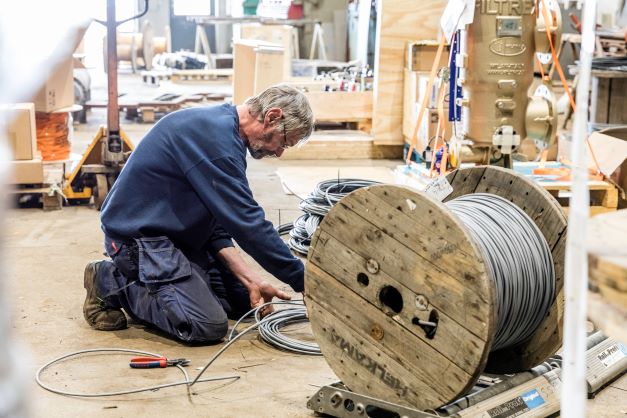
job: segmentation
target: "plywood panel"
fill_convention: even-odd
[[[290,148],[284,152],[280,159],[287,160],[352,159],[379,159],[383,158],[392,159],[401,158],[402,154],[402,146],[398,145],[384,145],[378,146],[374,145],[372,136],[366,134],[360,131],[344,130],[330,130],[328,131],[315,131],[307,142],[300,146]]]
[[[345,122],[366,120],[372,118],[372,112],[373,98],[372,91],[358,92],[322,92],[317,91],[305,93],[313,110],[314,116],[316,121],[332,121]]]
[[[287,25],[266,25],[257,23],[241,24],[241,39],[248,39],[259,40],[281,45],[284,49],[285,53],[283,57],[283,72],[286,78],[291,75],[291,64],[294,47],[292,33],[295,29],[294,27]]]
[[[439,18],[447,2],[443,0],[426,0],[419,2],[411,0],[380,0],[379,5],[377,27],[377,44],[375,58],[375,78],[373,124],[375,144],[403,144],[402,127],[403,103],[403,71],[405,64],[405,50],[407,41],[437,39],[438,35]]]

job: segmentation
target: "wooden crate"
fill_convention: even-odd
[[[406,43],[419,39],[437,39],[439,30],[439,19],[447,3],[440,0],[423,0],[418,8],[414,0],[382,0],[379,4],[377,19],[375,62],[375,83],[373,121],[373,127],[376,144],[403,144],[402,126],[403,104],[403,70],[406,65]]]
[[[350,92],[336,91],[332,92],[316,91],[304,93],[308,99],[313,111],[316,122],[360,122],[372,119],[373,99],[372,91],[358,92]]]
[[[285,151],[281,158],[285,160],[304,160],[335,159],[339,160],[352,159],[390,159],[401,158],[402,154],[402,146],[390,145],[375,145],[373,137],[360,131],[348,130],[330,130],[328,131],[315,131],[307,142],[301,146],[293,147]]]
[[[623,71],[610,71],[592,70],[592,77],[593,75],[591,102],[591,113],[594,123],[615,124],[627,124],[627,112],[624,107],[625,102],[627,99],[627,72]]]

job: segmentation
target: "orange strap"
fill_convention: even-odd
[[[413,132],[406,160],[406,164],[410,163],[412,154],[415,149],[417,149],[417,137],[418,131],[423,119],[425,110],[430,93],[433,86],[433,83],[437,73],[442,54],[446,41],[444,34],[442,34],[434,62],[433,62],[426,89],[424,93],[420,107],[418,117]]]
[[[553,61],[565,90],[568,95],[573,112],[576,112],[576,104],[574,98],[565,78],[564,74],[555,50],[551,36],[550,29],[553,20],[549,14],[544,0],[540,0],[542,3],[542,12],[545,23],[545,28],[549,42]],[[600,172],[598,161],[587,137],[586,142],[597,171],[597,173]]]
[[[545,80],[545,76],[546,77],[543,69],[543,65],[538,58],[537,55],[534,54],[535,58],[541,74],[541,79],[544,80]]]
[[[544,0],[540,0],[542,3],[542,12],[545,23],[545,29],[549,43],[552,56],[553,62],[559,75],[561,81],[568,95],[570,103],[574,111],[576,110],[576,106],[574,98],[566,80],[565,76],[556,53],[551,35],[550,29],[553,22],[553,18],[549,14],[549,10],[546,5]]]
[[[435,165],[435,155],[438,150],[439,139],[442,138],[443,145],[445,148],[446,144],[444,138],[445,132],[443,120],[444,120],[443,104],[445,95],[445,87],[444,83],[442,83],[439,90],[438,99],[437,103],[438,103],[437,111],[438,117],[438,122],[436,130],[436,141],[434,145],[431,164],[430,169],[430,177],[432,177]]]

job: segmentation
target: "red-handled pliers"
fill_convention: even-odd
[[[129,366],[132,368],[164,368],[170,366],[186,366],[189,364],[189,360],[183,359],[185,358],[168,360],[167,358],[163,357],[136,357],[131,359]]]

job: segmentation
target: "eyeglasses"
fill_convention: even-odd
[[[281,149],[285,150],[289,148],[290,146],[287,142],[287,137],[285,123],[283,123],[283,129],[284,133],[283,144],[281,145]]]

